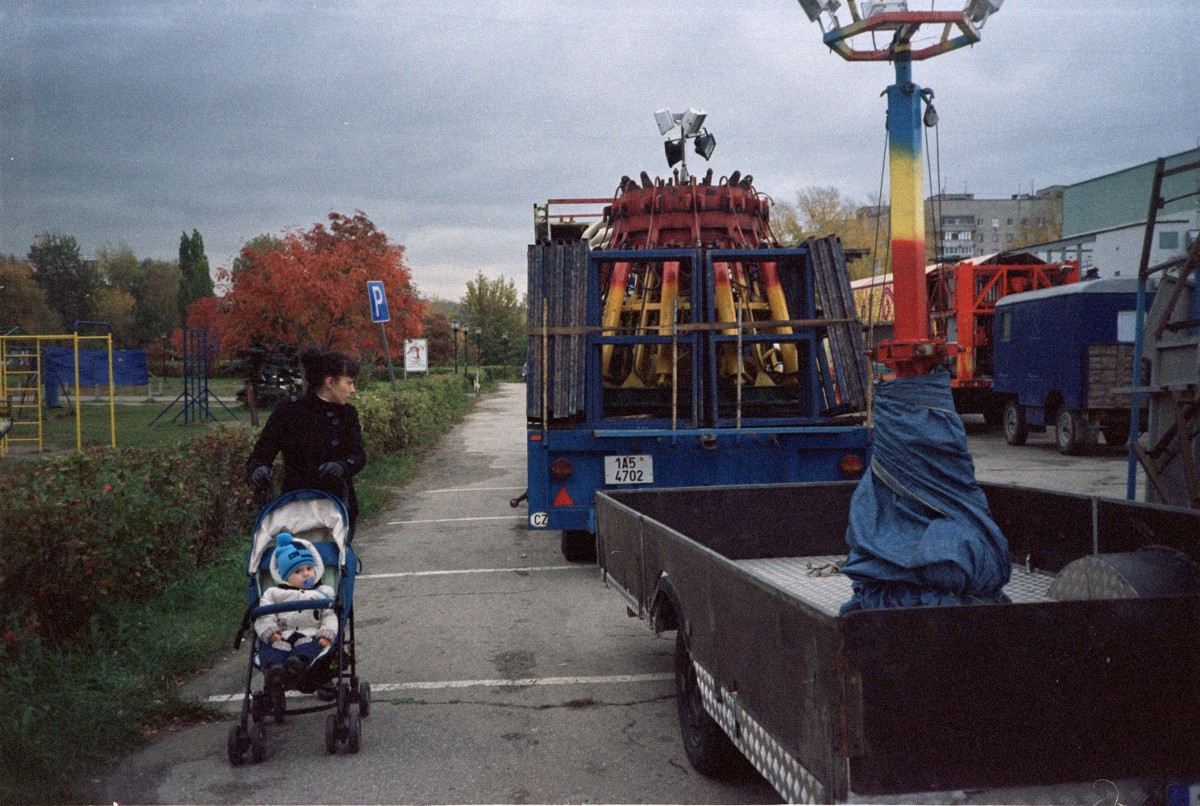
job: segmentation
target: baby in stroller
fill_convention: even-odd
[[[325,750],[332,755],[343,744],[351,753],[358,752],[361,741],[361,721],[370,711],[370,685],[357,676],[353,600],[354,580],[361,566],[349,542],[349,519],[344,505],[337,497],[318,490],[292,490],[265,505],[254,528],[247,565],[247,608],[233,646],[239,648],[243,637],[252,634],[240,718],[229,731],[227,747],[230,763],[240,765],[248,749],[254,763],[266,759],[266,718],[282,723],[286,714],[298,715],[332,709],[326,720]],[[290,707],[290,692],[319,695],[317,705]],[[262,690],[254,691],[255,670],[262,671]]]
[[[266,688],[271,691],[284,687],[286,675],[294,687],[300,683],[312,662],[331,644],[337,635],[338,620],[336,611],[330,607],[282,611],[261,616],[254,621],[253,629],[263,643],[259,653]],[[325,565],[309,541],[299,540],[289,533],[282,532],[276,536],[276,547],[272,555],[270,571],[277,584],[265,590],[259,601],[260,606],[311,600],[327,604],[336,595],[331,587],[319,584]]]

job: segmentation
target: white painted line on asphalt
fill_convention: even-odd
[[[527,488],[523,486],[515,487],[490,487],[446,488],[423,491],[427,493],[452,493],[475,492],[512,491],[523,491]]]
[[[482,687],[493,687],[512,688],[542,686],[555,686],[580,684],[597,685],[665,681],[674,679],[674,675],[669,673],[646,674],[531,678],[418,682],[371,685],[372,694],[382,691],[434,690]]]
[[[540,686],[585,685],[602,685],[668,681],[674,679],[674,675],[669,673],[644,674],[503,679],[454,680],[400,683],[370,684],[372,695],[382,692],[409,691],[427,691],[472,688],[524,688]],[[206,698],[206,702],[217,703],[241,701],[245,693],[213,695]],[[312,696],[289,691],[288,697]]]
[[[526,572],[571,570],[587,567],[580,565],[557,565],[553,566],[517,567],[491,568],[463,569],[417,571],[369,574],[361,574],[356,576],[356,580],[369,579],[395,578],[471,574],[478,574],[512,572]]]
[[[449,523],[479,521],[511,520],[516,519],[524,520],[527,517],[524,515],[508,515],[504,516],[468,517],[457,518],[435,519],[396,521],[389,521],[386,525],[401,525],[422,524]]]

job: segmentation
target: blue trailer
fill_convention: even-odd
[[[718,249],[705,247],[592,249],[587,240],[543,241],[529,248],[529,351],[527,415],[528,528],[561,531],[563,555],[576,562],[594,557],[595,492],[605,490],[849,480],[860,477],[868,457],[865,388],[866,356],[839,241],[831,236],[791,248]]]
[[[1058,450],[1067,455],[1083,452],[1102,434],[1109,445],[1124,445],[1129,435],[1137,282],[1135,278],[1090,279],[1079,283],[1006,296],[996,303],[993,389],[1005,398],[1003,420],[1006,441],[1014,446],[1024,444],[1031,429],[1041,431],[1053,426]]]

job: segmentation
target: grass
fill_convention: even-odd
[[[0,803],[58,803],[82,800],[83,776],[105,767],[122,753],[166,725],[220,718],[216,711],[181,700],[178,686],[185,676],[201,668],[218,648],[228,644],[244,609],[244,588],[228,583],[239,575],[246,551],[241,545],[219,562],[175,583],[164,594],[141,607],[118,603],[95,621],[90,632],[69,645],[32,647],[22,653],[21,663],[7,666],[0,702],[8,718],[0,722]]]

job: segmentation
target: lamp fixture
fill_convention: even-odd
[[[710,159],[716,144],[715,137],[703,127],[708,113],[690,107],[684,113],[673,113],[667,108],[662,108],[653,113],[661,135],[666,135],[678,126],[680,136],[667,138],[664,143],[664,150],[670,169],[680,163],[678,174],[680,181],[687,182],[690,178],[686,164],[686,143],[688,139],[695,139],[694,151],[706,160]]]

